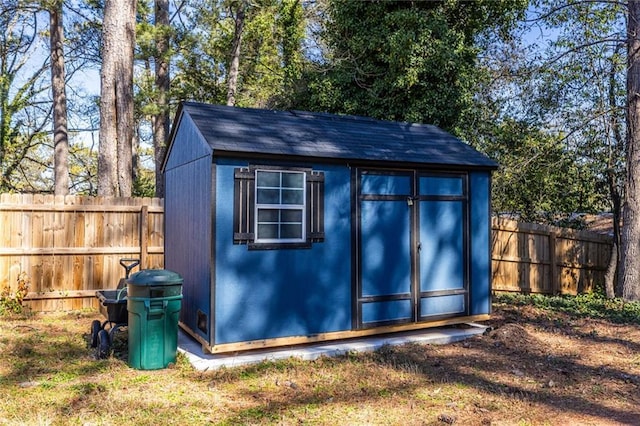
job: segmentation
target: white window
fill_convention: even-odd
[[[233,244],[246,244],[250,250],[296,249],[311,248],[313,244],[325,241],[324,226],[324,190],[325,172],[301,167],[289,168],[285,167],[252,165],[253,166],[234,168]]]
[[[297,243],[306,241],[305,211],[306,207],[306,192],[305,171],[263,170],[257,169],[255,175],[255,243]]]

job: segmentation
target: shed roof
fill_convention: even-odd
[[[281,111],[232,107],[191,102],[184,102],[178,114],[188,114],[215,154],[226,153],[243,153],[308,157],[347,160],[355,160],[434,165],[497,168],[497,163],[452,135],[432,125],[385,121],[362,117],[295,111]]]

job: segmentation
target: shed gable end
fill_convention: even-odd
[[[166,159],[164,165],[164,171],[169,170],[191,162],[203,157],[212,155],[212,149],[203,137],[200,131],[188,113],[183,113],[175,126],[175,130],[170,141]]]

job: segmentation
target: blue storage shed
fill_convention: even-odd
[[[491,307],[490,204],[491,173],[498,165],[457,138],[433,126],[309,112],[248,109],[188,102],[179,106],[163,168],[165,179],[165,267],[181,274],[184,280],[180,325],[213,353],[354,337],[488,319]]]

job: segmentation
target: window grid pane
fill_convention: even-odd
[[[273,171],[256,170],[256,235],[256,242],[301,242],[305,241],[305,181],[305,172]]]
[[[258,219],[257,226],[258,232],[257,239],[261,240],[268,239],[303,239],[303,211],[300,209],[296,210],[286,209],[274,210],[276,209],[264,209],[258,208]]]

